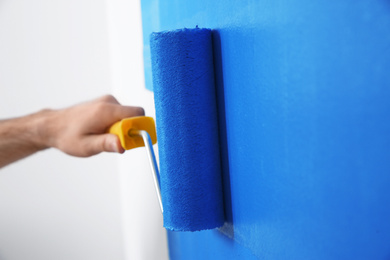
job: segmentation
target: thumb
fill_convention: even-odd
[[[111,152],[122,153],[125,151],[121,145],[119,138],[116,135],[107,133],[108,134],[104,134],[91,136],[84,141],[86,141],[86,145],[85,146],[89,155],[93,155],[97,154],[101,152]]]

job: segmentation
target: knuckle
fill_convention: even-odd
[[[92,111],[93,111],[94,116],[98,116],[103,114],[106,110],[107,112],[108,105],[105,103],[97,103],[94,107]]]
[[[99,99],[99,101],[104,102],[115,102],[117,101],[115,97],[114,96],[110,94],[107,94],[103,96]]]

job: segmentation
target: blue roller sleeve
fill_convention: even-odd
[[[153,84],[155,99],[157,131],[160,160],[160,171],[161,189],[164,212],[164,225],[168,230],[183,231],[195,231],[214,228],[222,226],[224,222],[222,187],[218,133],[216,96],[215,92],[211,30],[195,28],[153,33],[150,40],[152,65]]]

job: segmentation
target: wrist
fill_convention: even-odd
[[[30,140],[34,146],[39,150],[47,149],[48,148],[53,147],[54,140],[55,138],[53,134],[53,128],[55,124],[54,122],[55,116],[55,111],[50,109],[45,109],[28,116],[30,120],[29,124],[31,127],[29,130],[30,136]]]

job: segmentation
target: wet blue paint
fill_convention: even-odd
[[[142,1],[144,35],[157,31],[197,26],[215,29],[217,81],[220,122],[223,151],[225,199],[228,220],[223,229],[191,234],[169,233],[171,259],[227,259],[224,252],[228,252],[232,259],[248,259],[252,256],[262,259],[386,259],[390,257],[390,191],[390,72],[390,2],[386,0],[362,1],[185,1],[149,1]],[[155,26],[145,26],[145,19],[151,19]]]

